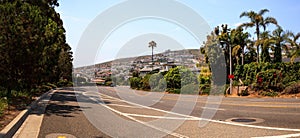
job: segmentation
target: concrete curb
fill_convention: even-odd
[[[13,137],[13,136],[18,130],[26,119],[31,112],[38,107],[38,103],[43,99],[56,90],[51,90],[45,93],[36,100],[34,101],[23,111],[14,119],[0,132],[0,138],[9,138]]]

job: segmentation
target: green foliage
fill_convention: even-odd
[[[278,92],[283,90],[283,89],[291,84],[288,83],[293,82],[299,80],[300,76],[300,63],[293,63],[295,64],[287,63],[249,63],[251,64],[246,64],[243,66],[238,65],[235,70],[234,75],[236,76],[235,80],[241,79],[244,83],[244,85],[254,85],[257,90],[266,90],[271,89]]]
[[[187,94],[198,95],[199,93],[199,86],[195,84],[188,84],[186,85],[181,88],[181,92],[179,93],[183,94]]]
[[[73,86],[73,82],[69,81],[66,79],[60,79],[58,83],[57,81],[57,86],[60,87],[72,87]]]
[[[164,77],[167,83],[167,88],[180,89],[181,87],[181,79],[179,69],[180,71],[179,67],[174,68],[170,69]]]
[[[176,94],[180,94],[181,92],[181,90],[179,89],[167,88],[167,92]]]
[[[141,89],[144,90],[148,91],[152,89],[151,88],[149,82],[151,75],[152,74],[148,74],[146,75],[142,78],[141,82],[140,86],[141,84]]]
[[[155,73],[157,74],[152,74],[149,80],[149,83],[152,91],[160,92],[164,92],[166,89],[167,85],[165,80],[162,74],[160,73]]]
[[[259,72],[256,76],[257,80],[256,85],[257,83],[257,88],[266,90],[268,89],[272,89],[278,91],[282,91],[283,87],[282,83],[282,76],[280,71],[275,69],[267,69],[269,70]]]
[[[7,100],[3,98],[0,98],[0,117],[2,117],[6,108],[8,107],[7,102]]]
[[[265,96],[274,97],[278,96],[278,93],[274,91],[270,90],[272,91],[264,91],[260,93],[260,95]]]
[[[199,93],[199,89],[197,76],[192,72],[188,69],[184,67],[178,67],[170,69],[163,77],[163,73],[157,73],[153,74],[151,73],[144,76],[143,78],[139,77],[134,77],[130,78],[130,87],[134,89],[140,89],[150,91],[148,90],[156,91],[160,92],[167,91],[171,93],[178,93],[178,95],[181,91],[181,86],[185,86],[183,90],[184,93],[189,94]],[[187,87],[191,86],[190,87],[190,88]]]
[[[289,83],[291,84],[283,90],[285,91],[283,91],[282,94],[296,94],[300,93],[300,81],[296,82]]]
[[[170,69],[164,77],[167,83],[167,88],[176,89],[180,89],[181,87],[182,86],[190,84],[197,84],[198,82],[197,76],[192,72],[188,69],[184,67],[179,67],[181,66],[174,68]]]
[[[27,92],[35,92],[35,89],[45,90],[46,91],[50,88],[54,88],[54,85],[42,85],[48,83],[55,84],[61,80],[67,79],[69,81],[71,80],[72,66],[72,54],[70,46],[66,43],[65,32],[62,22],[58,13],[55,12],[55,6],[58,6],[57,0],[42,1],[38,0],[14,0],[10,1],[0,1],[0,70],[2,74],[0,77],[0,86],[4,87],[7,91],[7,98],[11,94],[11,90],[23,90]]]
[[[140,83],[142,79],[139,77],[134,77],[130,78],[130,87],[133,89],[140,89],[141,88],[141,84]]]

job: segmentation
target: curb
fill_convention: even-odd
[[[19,115],[12,120],[0,133],[0,138],[9,138],[13,137],[15,133],[16,133],[28,116],[32,111],[38,107],[38,103],[47,96],[51,93],[55,91],[53,89],[45,93],[36,100],[31,103],[26,109],[19,113]]]

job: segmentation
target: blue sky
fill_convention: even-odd
[[[300,1],[296,0],[259,0],[254,1],[246,0],[206,0],[208,1],[200,0],[178,0],[178,2],[183,4],[193,10],[204,19],[211,28],[224,23],[228,24],[232,28],[243,22],[247,22],[248,18],[239,18],[239,16],[242,12],[251,10],[258,11],[261,9],[266,8],[271,11],[264,16],[271,16],[276,18],[279,24],[286,30],[290,30],[293,32],[300,32],[300,20],[299,16],[300,10]],[[121,25],[111,33],[97,50],[97,55],[93,61],[89,62],[81,61],[80,63],[76,63],[75,66],[79,66],[102,62],[111,60],[117,57],[130,56],[137,56],[135,55],[125,54],[117,55],[120,53],[120,49],[129,42],[137,41],[136,46],[145,45],[145,47],[138,55],[149,54],[150,49],[147,50],[147,46],[148,42],[137,42],[145,39],[138,36],[144,36],[151,33],[158,34],[157,36],[165,35],[165,41],[176,41],[180,46],[175,46],[174,49],[189,48],[200,48],[202,39],[198,40],[183,27],[177,24],[163,20],[148,18],[137,20],[127,22]],[[61,15],[67,35],[67,41],[71,46],[76,58],[76,50],[83,33],[90,23],[99,15],[114,6],[125,1],[123,0],[59,0],[60,6],[56,9]],[[157,48],[155,52],[162,52],[167,49],[173,49],[173,47],[158,45],[164,43],[162,42],[157,44],[160,49]],[[178,11],[178,18],[180,18],[180,14],[183,11]],[[203,33],[207,33],[209,32],[206,28]],[[134,8],[138,8],[133,5],[131,6]],[[270,30],[272,31],[272,26],[270,26]],[[156,4],[160,4],[159,0]],[[125,10],[123,14],[127,14]],[[112,19],[118,17],[111,17]]]

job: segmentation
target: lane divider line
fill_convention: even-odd
[[[284,131],[289,131],[300,132],[300,129],[284,128],[272,127],[262,126],[248,125],[239,123],[229,122],[222,121],[209,119],[202,118],[193,116],[187,115],[182,114],[173,112],[160,109],[150,107],[146,106],[131,102],[120,99],[113,97],[110,96],[105,94],[100,93],[100,95],[103,95],[113,99],[118,99],[119,101],[126,102],[126,103],[138,106],[142,106],[141,107],[154,110],[166,113],[180,116],[194,118],[201,121],[201,120],[206,121],[217,123],[231,125],[245,127],[261,129],[273,130]]]
[[[254,138],[289,138],[296,137],[300,137],[300,133],[296,133],[298,134],[292,134],[282,135],[274,136],[270,136],[256,137],[251,137]]]
[[[98,103],[104,107],[118,114],[126,117],[134,121],[142,124],[149,127],[165,133],[171,135],[175,137],[184,138],[188,138],[190,137],[177,133],[161,128],[159,128],[155,126],[151,125],[146,122],[141,121],[134,118],[128,115],[127,115],[124,113],[114,109],[108,106],[101,101],[98,100],[92,97],[88,97],[92,100]]]
[[[134,108],[141,108],[143,107],[132,106],[128,105],[116,104],[106,104],[109,106],[117,106],[121,107]]]

